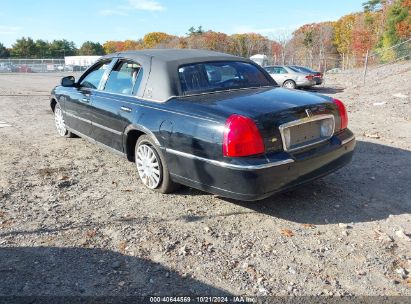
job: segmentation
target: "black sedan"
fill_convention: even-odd
[[[331,173],[350,162],[355,145],[354,135],[347,127],[348,121],[346,109],[341,101],[324,96],[280,88],[264,69],[247,59],[216,52],[195,50],[144,50],[107,55],[103,57],[83,74],[76,82],[73,76],[62,78],[61,85],[52,90],[50,104],[54,114],[56,127],[60,136],[70,137],[76,135],[85,138],[125,157],[136,164],[138,175],[145,186],[163,193],[171,192],[180,184],[239,200],[257,200]]]

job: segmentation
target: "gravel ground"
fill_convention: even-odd
[[[139,181],[133,164],[80,138],[66,139],[58,137],[48,102],[48,94],[61,76],[53,74],[0,74],[0,295],[177,295],[181,294],[220,295],[411,295],[411,105],[411,64],[398,64],[369,72],[366,86],[359,85],[351,74],[329,76],[325,86],[315,90],[340,99],[346,103],[349,113],[350,127],[357,135],[357,149],[351,164],[335,173],[296,190],[274,196],[259,202],[247,203],[225,199],[189,188],[183,188],[171,195],[162,195],[146,189]]]

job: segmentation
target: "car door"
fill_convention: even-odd
[[[271,71],[270,73],[271,77],[275,80],[277,84],[281,86],[285,80],[282,74],[281,73],[281,67],[275,66],[273,66]]]
[[[110,64],[111,58],[97,63],[86,72],[79,80],[77,85],[70,90],[65,103],[65,110],[67,125],[80,135],[90,137],[92,128],[91,123],[91,117],[90,113],[91,107],[91,97],[99,86]]]
[[[118,151],[123,152],[123,134],[126,126],[130,124],[136,111],[136,99],[135,95],[141,82],[143,71],[141,65],[130,60],[122,59],[118,59],[109,74],[106,81],[102,86],[100,90],[95,91],[91,97],[92,117],[92,135],[94,139],[103,144]]]
[[[278,75],[278,77],[281,83],[281,85],[288,79],[293,79],[296,77],[288,71],[283,67],[277,67]]]

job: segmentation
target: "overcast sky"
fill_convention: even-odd
[[[324,21],[333,21],[346,14],[361,10],[363,0],[326,1],[322,0],[311,1],[297,0],[278,1],[262,0],[249,1],[243,0],[209,0],[205,1],[187,0],[77,0],[63,1],[41,0],[30,1],[18,0],[0,0],[0,42],[9,47],[13,44],[16,39],[22,36],[48,40],[64,38],[75,42],[78,47],[85,41],[90,40],[102,43],[108,40],[140,39],[147,32],[160,31],[176,35],[184,35],[191,26],[203,26],[203,29],[223,32],[228,34],[250,32],[257,32],[272,38],[280,34],[289,33],[303,24]]]

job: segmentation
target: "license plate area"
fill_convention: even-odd
[[[327,140],[333,136],[335,124],[333,115],[317,115],[315,116],[309,117],[283,124],[279,127],[282,138],[283,146],[284,151],[293,151],[305,148]]]

